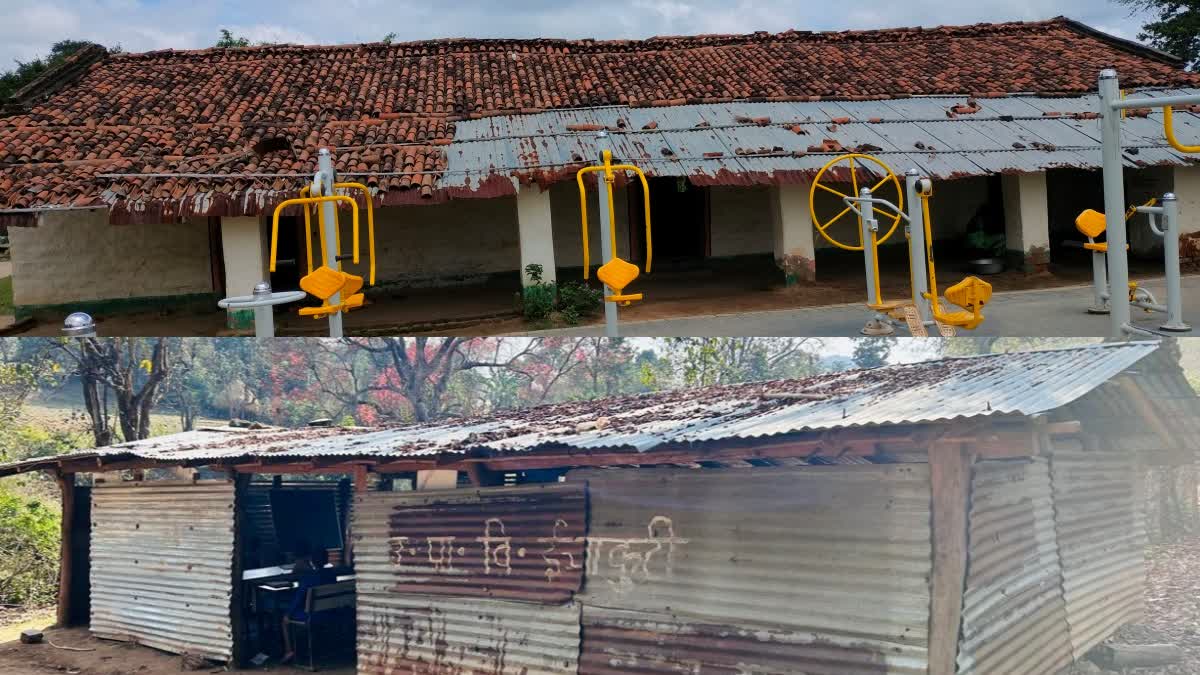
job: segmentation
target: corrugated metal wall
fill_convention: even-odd
[[[1092,647],[1111,635],[1122,624],[1140,619],[1143,611],[1145,524],[1134,483],[1138,474],[1132,453],[1087,451],[1077,438],[1055,439],[1051,461],[1051,472],[1056,511],[1056,526],[1064,580],[1063,584],[1074,657],[1079,659]]]
[[[580,672],[697,672],[702,665],[716,672],[777,672],[785,662],[789,671],[812,673],[926,673],[930,595],[927,583],[931,573],[929,472],[925,464],[719,470],[592,470],[572,473],[570,479],[589,481],[590,518],[585,585],[579,597],[586,609]]]
[[[969,554],[957,672],[965,674],[1021,673],[1026,674],[1054,673],[1071,662],[1071,647],[1062,588],[1062,574],[1054,526],[1054,509],[1048,463],[1045,459],[1005,461],[985,461],[974,464],[969,522]]]
[[[586,491],[579,484],[548,484],[517,487],[434,492],[364,493],[356,496],[353,513],[358,599],[358,669],[360,673],[508,673],[528,675],[575,672],[579,653],[580,609],[571,599],[581,582],[586,528]]]
[[[195,483],[97,484],[92,491],[91,588],[91,631],[99,637],[133,642],[174,653],[187,653],[225,661],[231,658],[233,639],[231,624],[232,567],[234,550],[234,484],[222,481]]]

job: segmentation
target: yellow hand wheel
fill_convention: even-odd
[[[895,199],[891,198],[890,191],[879,196],[893,203],[902,210],[904,206],[904,190],[898,177],[886,163],[871,155],[855,153],[836,157],[822,167],[813,181],[810,191],[809,202],[812,221],[821,236],[835,246],[845,250],[860,251],[864,248],[861,239],[861,215],[857,230],[860,240],[858,245],[847,245],[833,238],[826,230],[854,209],[848,205],[833,217],[824,221],[820,219],[816,207],[816,196],[819,190],[839,197],[839,204],[845,198],[851,196],[823,183],[823,179],[830,183],[843,181],[835,181],[835,176],[849,172],[854,197],[859,195],[858,173],[859,169],[873,177],[881,172],[884,177],[871,187],[872,194],[877,194],[880,189],[890,185],[895,191]],[[876,244],[882,244],[895,232],[902,218],[899,213],[893,214],[874,206],[882,228],[887,227],[886,233],[876,239]],[[834,168],[843,163],[849,164],[847,168]]]

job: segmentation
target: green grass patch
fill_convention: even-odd
[[[13,299],[13,278],[11,277],[0,278],[0,315],[12,315],[15,313]]]

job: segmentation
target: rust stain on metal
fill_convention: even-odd
[[[614,675],[626,673],[697,673],[721,675],[740,675],[746,673],[844,673],[869,674],[890,672],[883,654],[866,646],[859,648],[831,644],[797,632],[710,623],[676,622],[655,619],[643,614],[613,610],[596,610],[584,607],[582,645],[578,672],[582,675]]]
[[[512,599],[533,602],[566,603],[582,585],[586,541],[586,493],[583,485],[573,485],[542,493],[481,492],[472,500],[451,499],[424,504],[402,504],[393,507],[388,520],[388,546],[394,579],[392,589],[396,592]]]

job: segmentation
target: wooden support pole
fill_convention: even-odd
[[[464,471],[474,487],[482,487],[499,486],[504,484],[504,476],[503,472],[496,472],[489,469],[479,463],[469,463],[464,466]]]
[[[72,583],[74,562],[72,552],[75,506],[75,473],[61,473],[56,476],[61,495],[61,511],[62,509],[59,579],[56,622],[59,627],[66,627],[71,624],[72,610]]]
[[[953,675],[956,671],[956,659],[963,604],[968,548],[968,518],[972,460],[961,444],[938,442],[930,448],[933,567],[931,582],[928,658],[930,675]]]
[[[243,548],[247,545],[247,529],[250,525],[246,513],[249,490],[253,476],[249,474],[236,474],[234,478],[234,522],[232,572],[232,591],[230,599],[231,621],[231,629],[233,634],[232,663],[240,669],[248,663],[248,649],[249,633],[247,620],[250,610],[250,603],[246,593],[246,586],[243,580],[244,556]]]

